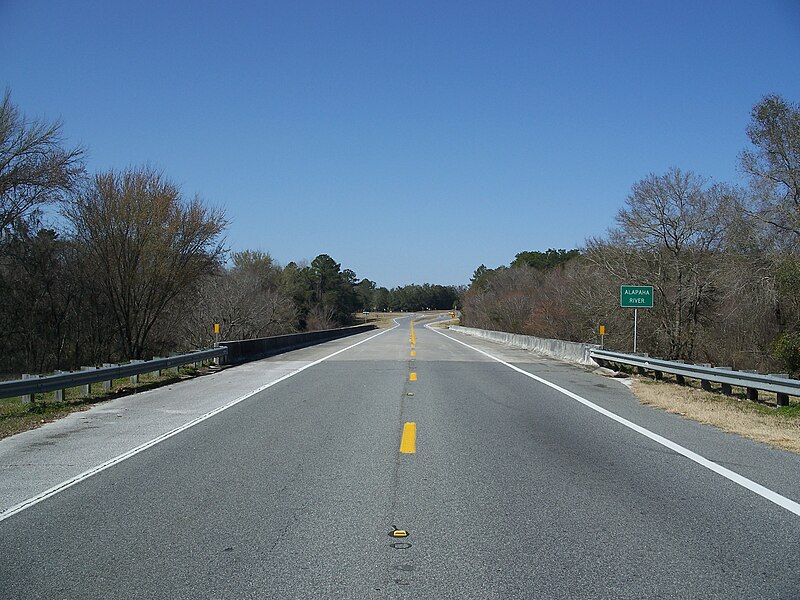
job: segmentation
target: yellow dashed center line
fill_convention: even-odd
[[[400,447],[400,453],[412,454],[416,453],[416,422],[406,422],[403,428],[403,432]]]
[[[400,453],[409,454],[416,454],[416,422],[405,422],[400,445]],[[412,320],[410,337],[411,349],[411,357],[416,356],[416,337]],[[417,381],[417,372],[411,372],[409,376],[409,381]]]

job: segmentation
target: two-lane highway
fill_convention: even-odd
[[[284,377],[233,405],[0,522],[0,596],[11,598],[402,598],[800,598],[800,576],[792,566],[800,548],[800,516],[791,510],[800,497],[800,458],[638,405],[624,386],[575,367],[446,331],[428,329],[405,318],[395,330],[356,336],[247,365],[242,374],[291,364]],[[230,402],[210,378],[208,402]],[[776,494],[770,500],[747,482]],[[237,368],[212,377],[235,377]],[[391,536],[394,529],[406,530],[407,537]]]

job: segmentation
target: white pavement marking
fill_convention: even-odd
[[[465,343],[444,333],[427,326],[430,330],[475,351],[517,372],[541,383],[573,399],[593,410],[712,471],[789,511],[800,517],[800,504],[704,457],[680,445],[595,404],[588,400],[570,391],[542,378],[517,367],[478,348]]]
[[[11,507],[0,514],[0,522],[91,477],[140,453],[226,410],[275,385],[329,359],[369,341],[398,327],[397,319],[394,319],[395,326],[385,330],[315,361],[309,363],[283,376],[239,397],[228,403],[204,414],[174,429],[79,474]]]

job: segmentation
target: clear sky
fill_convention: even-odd
[[[326,253],[361,276],[390,287],[410,283],[466,284],[477,265],[507,265],[518,251],[581,247],[586,238],[604,234],[635,181],[676,166],[718,181],[738,182],[737,155],[747,144],[745,130],[753,104],[769,92],[800,102],[800,1],[650,1],[542,2],[398,1],[250,2],[190,0],[84,1],[0,0],[0,85],[10,87],[13,101],[30,117],[62,118],[69,142],[86,146],[90,171],[150,164],[163,170],[189,197],[197,193],[209,203],[224,207],[231,222],[226,238],[231,250],[267,250],[281,265]]]

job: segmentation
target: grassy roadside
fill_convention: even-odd
[[[370,312],[366,323],[373,323],[378,329],[386,329],[394,326],[393,319],[404,316],[407,316],[411,313],[389,312]],[[363,323],[363,316],[359,321],[357,317],[357,323]]]
[[[393,327],[395,318],[408,317],[413,315],[417,315],[415,322],[421,322],[435,318],[444,313],[449,313],[450,311],[444,310],[439,311],[428,311],[412,313],[408,312],[370,312],[366,321],[368,323],[372,323],[378,328],[383,329]],[[363,316],[358,312],[354,317],[356,324],[361,324],[365,322]]]
[[[86,410],[94,405],[105,401],[174,383],[218,371],[221,367],[211,366],[204,366],[197,368],[192,365],[188,365],[177,370],[165,371],[160,377],[152,373],[139,375],[139,383],[132,384],[129,378],[115,379],[110,390],[104,390],[101,383],[93,384],[89,395],[83,395],[80,388],[67,388],[64,401],[55,402],[53,393],[36,394],[32,403],[23,404],[20,398],[0,398],[0,439],[25,431],[36,428],[44,424],[64,417],[73,412]]]
[[[452,318],[447,320],[435,321],[434,320],[443,316],[451,314],[451,310],[437,310],[433,311],[428,311],[417,313],[418,317],[414,319],[414,323],[421,324],[429,324],[433,327],[443,328],[447,328],[448,326],[458,324],[459,320],[458,318]]]
[[[671,413],[702,423],[778,448],[800,454],[800,403],[793,397],[788,407],[775,407],[775,398],[761,392],[764,403],[751,402],[745,399],[742,393],[731,396],[705,391],[691,385],[681,386],[673,383],[657,381],[637,376],[631,379],[630,389],[642,404],[656,407]]]
[[[429,326],[441,329],[446,329],[452,325],[459,325],[461,321],[457,318],[451,318],[451,319],[434,322]]]

